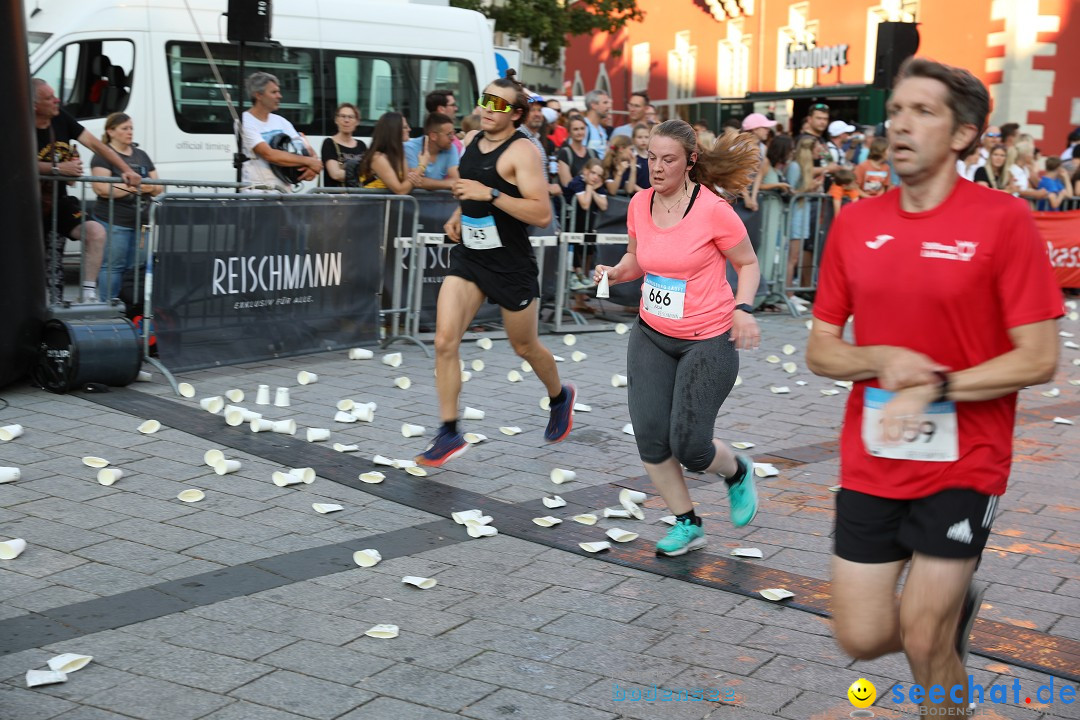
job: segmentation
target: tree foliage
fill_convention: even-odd
[[[450,0],[453,6],[479,11],[494,21],[498,31],[528,40],[533,51],[537,52],[546,64],[554,64],[559,61],[561,49],[565,47],[568,37],[603,32],[615,32],[631,21],[642,21],[645,13],[638,8],[636,0],[578,0],[572,3],[565,0],[507,0],[502,3],[491,3],[486,0]]]

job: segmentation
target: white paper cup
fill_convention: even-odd
[[[769,600],[775,602],[779,602],[785,599],[796,596],[793,592],[783,588],[770,588],[759,591],[760,595]]]
[[[568,346],[572,346],[576,344],[577,338],[572,334],[567,334],[563,336],[563,341],[564,345]]]
[[[219,449],[212,449],[205,452],[203,457],[204,463],[212,468],[216,463],[224,458],[224,453]]]
[[[523,373],[529,373],[533,371],[531,364],[526,360],[522,360],[520,367]]]
[[[564,507],[567,503],[564,499],[557,495],[546,496],[541,500],[545,506],[550,509],[555,509],[560,507]]]
[[[484,361],[480,359],[474,359],[471,363],[471,367],[473,371],[478,372],[483,371],[485,367]]]
[[[463,419],[470,420],[483,420],[485,416],[485,412],[481,410],[470,407],[465,407],[462,414]]]
[[[140,370],[136,378],[136,382],[150,382],[152,379],[152,373],[146,371]]]
[[[87,456],[82,458],[83,464],[89,467],[98,469],[109,466],[109,461],[103,458],[94,456]]]
[[[250,421],[250,428],[253,433],[262,432],[268,432],[272,431],[274,423],[272,421],[262,418]]]
[[[97,472],[97,481],[104,486],[112,486],[116,481],[122,477],[123,471],[117,468],[103,468]]]
[[[279,407],[287,407],[291,405],[289,391],[288,387],[278,387],[275,392],[274,406]]]
[[[258,405],[270,405],[270,393],[269,386],[262,384],[258,386],[255,403]]]
[[[373,457],[372,462],[377,465],[382,465],[386,466],[395,467],[395,460],[391,458],[377,454]]]
[[[308,467],[301,468],[294,468],[287,471],[292,475],[301,478],[301,481],[306,484],[312,484],[316,478],[317,475],[315,469]]]
[[[351,412],[356,421],[373,422],[375,410],[373,403],[363,403],[355,406]]]
[[[295,435],[297,427],[295,420],[289,419],[281,421],[273,422],[270,431],[281,434]]]
[[[28,670],[25,676],[25,680],[27,688],[31,688],[41,686],[66,682],[68,677],[65,673],[53,671]]]
[[[307,371],[299,371],[297,377],[298,384],[304,385],[315,384],[318,380],[318,374]]]
[[[399,629],[397,625],[389,624],[378,624],[366,631],[365,635],[373,638],[382,639],[392,639],[398,637],[399,633]]]
[[[279,471],[275,471],[272,475],[272,480],[275,485],[279,487],[284,487],[292,485],[302,484],[303,480],[301,477],[294,475],[289,472]]]
[[[578,350],[575,350],[571,355],[571,359],[575,362],[580,362],[584,360],[588,357],[586,353]]]
[[[416,437],[423,435],[425,431],[424,426],[413,424],[403,423],[401,427],[401,432],[403,436],[407,438]]]
[[[186,398],[191,398],[195,396],[196,392],[194,386],[189,383],[183,382],[178,384],[178,391],[180,395]]]
[[[515,426],[500,426],[499,429],[501,433],[505,435],[512,436],[522,433],[522,428]]]
[[[336,410],[346,412],[353,410],[356,405],[355,401],[349,398],[343,398],[336,403]]]
[[[478,509],[471,509],[471,510],[452,512],[451,517],[456,523],[464,525],[470,520],[477,520],[483,516],[483,512]]]
[[[509,382],[514,383],[522,381],[523,377],[521,373],[517,370],[512,370],[508,372],[507,378]]]
[[[83,668],[93,660],[92,656],[83,655],[72,653],[66,653],[54,657],[47,661],[50,670],[67,674],[75,672]]]
[[[562,519],[552,516],[541,517],[533,518],[532,521],[537,525],[543,527],[551,527],[562,523]]]
[[[221,412],[225,405],[224,397],[219,396],[214,396],[210,397],[204,398],[199,401],[200,407],[213,414],[216,414]]]
[[[470,537],[477,538],[494,536],[498,534],[497,528],[487,525],[467,525],[467,532]]]
[[[483,350],[489,350],[493,347],[493,343],[491,339],[484,337],[485,338],[480,338],[476,341],[476,345]]]
[[[336,443],[333,445],[333,449],[338,452],[355,452],[359,450],[359,446],[355,444],[348,444]]]
[[[632,517],[631,513],[622,507],[618,508],[608,507],[603,510],[603,516],[606,518],[623,518],[628,519]]]
[[[553,483],[560,484],[574,480],[577,476],[575,471],[558,468],[554,468],[550,473],[550,478]]]
[[[12,482],[19,480],[21,477],[21,470],[17,467],[0,467],[0,484]]]
[[[330,430],[325,428],[308,428],[306,434],[307,442],[321,442],[330,438]]]
[[[385,474],[377,471],[370,471],[359,475],[359,479],[363,482],[369,484],[379,484],[385,480]]]
[[[216,474],[223,476],[240,470],[242,466],[241,461],[232,459],[224,459],[216,463],[214,467]]]
[[[353,348],[348,351],[349,360],[358,360],[373,359],[373,351],[363,348]]]
[[[622,335],[626,334],[629,330],[629,326],[624,323],[619,323],[614,326],[614,330],[617,334]]]
[[[403,358],[402,353],[389,353],[382,356],[381,362],[386,365],[396,368],[402,364]]]
[[[596,553],[611,549],[611,542],[603,541],[598,542],[582,542],[578,545],[584,550],[591,553]]]
[[[546,411],[550,410],[550,396],[545,395],[540,398],[539,403],[540,408]]]
[[[609,280],[607,272],[605,270],[597,286],[596,293],[596,298],[609,298]]]
[[[395,379],[393,384],[400,389],[405,390],[409,389],[411,386],[411,381],[407,376],[403,376]]]
[[[614,541],[622,543],[629,542],[638,538],[639,537],[638,533],[623,530],[619,528],[611,528],[604,533]]]
[[[627,488],[625,488],[620,491],[620,502],[627,501],[636,504],[644,503],[647,499],[647,495],[643,492],[638,491]]]
[[[227,406],[225,410],[225,416],[227,424],[231,426],[238,426],[247,422],[251,422],[262,418],[262,415],[248,409],[236,406]]]
[[[225,397],[231,402],[236,403],[242,402],[244,400],[245,394],[243,390],[239,389],[231,389],[225,393]]]
[[[422,477],[428,476],[428,472],[425,468],[418,465],[409,465],[404,468],[407,473],[413,476]]]
[[[354,423],[358,420],[352,413],[344,411],[339,411],[335,412],[334,421],[340,423]]]
[[[421,589],[431,589],[437,584],[437,580],[433,578],[427,578],[416,576],[404,576],[402,579],[402,583],[411,585]]]
[[[471,432],[463,434],[463,437],[467,443],[472,444],[477,444],[483,441],[489,439],[485,435],[478,433],[474,433]]]
[[[25,549],[27,544],[25,540],[21,538],[16,538],[0,542],[0,560],[11,560],[17,558]]]
[[[22,435],[25,429],[19,424],[13,424],[1,427],[0,428],[0,441],[8,442]]]
[[[344,509],[343,506],[337,504],[321,503],[313,503],[312,506],[315,511],[321,514],[325,514],[340,511]]]
[[[469,382],[472,377],[472,373],[469,371],[460,371],[460,378],[462,383]]]
[[[627,376],[620,374],[614,374],[611,379],[611,383],[613,387],[626,387],[628,382]]]
[[[594,525],[598,519],[595,514],[587,513],[576,515],[571,518],[576,522],[586,525]]]
[[[372,567],[382,560],[382,556],[377,549],[363,549],[353,553],[353,559],[356,564],[361,567]]]
[[[635,435],[635,432],[632,423],[628,423],[623,426],[622,431],[625,435],[626,434],[633,436]]]
[[[147,420],[138,426],[138,431],[143,434],[152,434],[157,432],[161,428],[161,424],[158,420],[150,419],[152,420]]]

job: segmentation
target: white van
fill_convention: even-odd
[[[162,179],[236,180],[232,160],[236,147],[232,119],[199,40],[196,22],[235,103],[242,98],[238,44],[227,42],[227,0],[54,0],[38,0],[27,21],[31,72],[52,85],[65,108],[93,133],[100,136],[106,115],[119,110],[133,117],[136,143],[151,156]],[[369,137],[378,118],[387,111],[403,112],[418,135],[425,115],[424,96],[433,89],[451,90],[467,112],[479,90],[497,74],[489,21],[477,12],[442,6],[397,1],[335,0],[273,0],[272,43],[245,45],[244,75],[261,69],[279,77],[284,100],[279,111],[307,136],[317,153],[324,137],[337,132],[332,119],[338,103],[351,102],[361,110],[359,136]]]

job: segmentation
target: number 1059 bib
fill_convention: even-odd
[[[878,388],[866,387],[864,397],[862,439],[867,452],[873,456],[893,459],[938,462],[950,462],[958,460],[958,429],[955,402],[940,402],[929,405],[924,413],[903,418],[899,437],[884,438],[883,408],[893,396],[891,392]]]
[[[683,318],[687,282],[683,280],[672,279],[652,274],[646,274],[642,290],[644,310],[660,318],[679,319]]]

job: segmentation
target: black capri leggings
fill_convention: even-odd
[[[629,409],[640,457],[644,462],[658,464],[673,456],[688,469],[695,472],[702,472],[712,463],[716,452],[713,443],[714,425],[720,408],[733,386],[739,369],[739,358],[729,331],[720,336],[703,340],[681,340],[659,333],[639,320],[632,331],[627,354]]]

